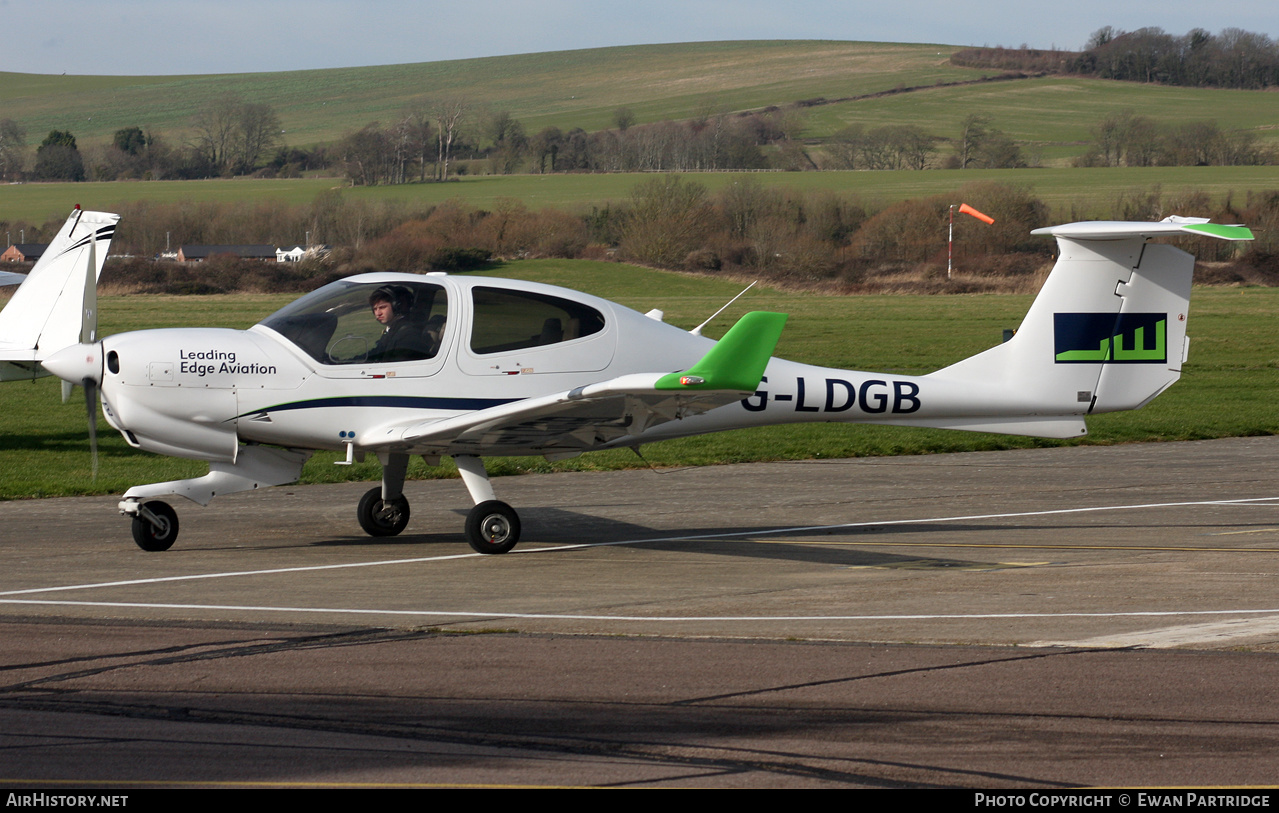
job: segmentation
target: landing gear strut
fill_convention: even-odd
[[[456,455],[454,459],[475,506],[468,514],[465,529],[468,543],[476,552],[484,554],[501,554],[510,551],[518,542],[521,530],[520,518],[511,506],[496,499],[482,460],[473,455]],[[383,468],[383,484],[365,494],[358,504],[357,515],[360,525],[369,536],[382,537],[398,535],[407,525],[410,514],[409,503],[402,493],[409,455],[402,453],[385,453],[379,455]]]
[[[201,477],[136,486],[125,492],[118,506],[121,514],[132,518],[132,534],[137,545],[145,551],[165,551],[172,547],[178,536],[179,524],[176,512],[167,502],[147,498],[172,495],[185,497],[201,505],[207,505],[214,496],[252,490],[292,482],[298,479],[303,464],[310,457],[310,452],[254,445],[241,445],[234,462],[211,461],[209,473]]]
[[[519,517],[512,507],[496,499],[482,460],[478,456],[458,455],[454,459],[472,499],[476,504],[467,517],[466,528],[467,541],[476,552],[484,554],[501,554],[510,551],[518,542],[521,529]]]

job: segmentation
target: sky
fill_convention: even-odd
[[[626,4],[596,0],[474,0],[464,3],[429,0],[202,0],[0,0],[0,20],[7,34],[0,50],[0,71],[54,74],[142,75],[256,72],[409,63],[620,45],[729,40],[806,39],[1048,47],[1078,50],[1102,25],[1127,30],[1155,26],[1177,36],[1197,27],[1216,33],[1231,26],[1279,39],[1279,3],[1261,1],[1227,4],[1173,0],[1077,0],[1049,3],[1020,0],[902,0],[871,2],[860,0],[634,0]]]

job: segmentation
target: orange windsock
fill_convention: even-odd
[[[995,222],[993,218],[973,208],[964,202],[960,204],[958,211],[963,214],[967,214],[986,223],[991,225]]]

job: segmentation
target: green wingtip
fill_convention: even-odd
[[[1208,224],[1189,224],[1182,227],[1186,231],[1196,232],[1226,240],[1253,240],[1254,236],[1248,228],[1242,226],[1206,223]]]
[[[688,370],[663,376],[654,387],[659,390],[684,390],[688,391],[725,390],[752,392],[757,389],[787,319],[787,314],[765,312],[752,312],[743,316],[708,353]]]

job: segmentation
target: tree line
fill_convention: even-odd
[[[1275,157],[1272,149],[1259,143],[1256,134],[1250,131],[1223,131],[1214,121],[1186,121],[1175,123],[1160,122],[1127,110],[1107,115],[1093,129],[1093,142],[1086,153],[1075,161],[1076,166],[1251,166],[1274,163]]]
[[[424,100],[408,107],[390,123],[372,122],[343,139],[335,148],[347,177],[358,186],[447,179],[453,160],[452,172],[480,172],[488,174],[579,172],[696,171],[729,169],[812,168],[798,141],[803,122],[796,112],[779,108],[736,114],[704,111],[687,120],[636,125],[633,112],[622,106],[613,113],[615,127],[593,132],[548,126],[533,134],[507,111],[482,109],[457,100]]]
[[[158,133],[136,126],[120,128],[106,144],[82,145],[70,131],[53,130],[33,149],[28,146],[28,130],[12,118],[0,118],[0,180],[84,181],[196,179],[254,174],[295,177],[307,170],[330,167],[328,151],[321,147],[310,150],[284,146],[279,116],[270,105],[250,102],[234,94],[225,94],[211,101],[192,118],[190,135],[181,143],[175,143]]]
[[[950,59],[953,64],[968,67],[985,67],[1036,73],[1071,74],[1110,79],[1185,86],[1245,89],[1264,89],[1279,85],[1279,43],[1266,35],[1229,27],[1214,35],[1199,27],[1181,36],[1172,35],[1157,27],[1144,27],[1130,32],[1106,26],[1094,32],[1081,52],[1019,48],[970,48],[955,52]]]
[[[984,111],[967,114],[955,130],[940,135],[917,125],[848,126],[826,139],[803,139],[803,109],[797,107],[744,113],[703,113],[686,120],[635,125],[629,108],[617,109],[614,127],[590,133],[580,128],[564,131],[551,125],[532,135],[509,112],[468,110],[451,124],[449,138],[455,157],[454,172],[487,174],[591,172],[688,172],[730,170],[894,170],[1023,168],[1037,162]],[[1277,155],[1251,131],[1225,131],[1214,121],[1162,122],[1127,111],[1107,116],[1093,128],[1094,139],[1076,166],[1260,165],[1274,163]],[[359,185],[393,184],[447,178],[447,151],[433,153],[431,145],[444,141],[425,110],[410,110],[388,126],[373,122],[342,141],[334,151],[351,183]]]

